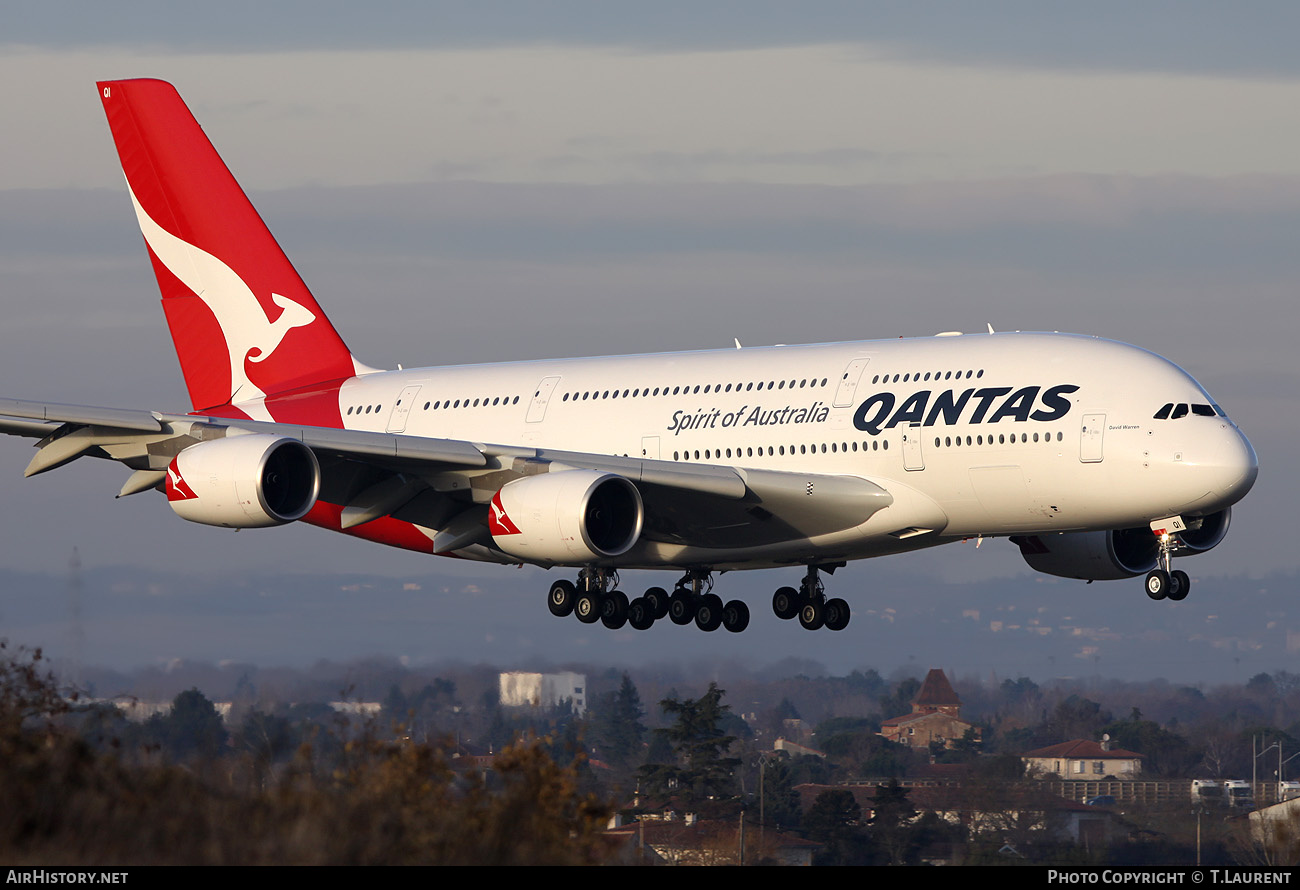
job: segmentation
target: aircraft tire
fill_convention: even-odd
[[[599,593],[588,591],[578,594],[574,606],[574,613],[580,622],[588,625],[601,619],[601,597]]]
[[[668,616],[673,623],[682,626],[688,624],[695,619],[696,605],[693,594],[683,588],[679,588],[671,595],[669,603]]]
[[[1170,575],[1163,570],[1157,569],[1148,573],[1145,580],[1145,587],[1147,595],[1153,600],[1162,600],[1166,598],[1170,587]]]
[[[656,620],[664,618],[667,615],[669,606],[669,596],[666,590],[660,587],[652,587],[645,591],[645,599],[651,604],[653,611],[653,618]]]
[[[749,609],[744,602],[737,600],[731,600],[724,606],[722,622],[725,629],[733,633],[741,633],[747,628],[750,618]]]
[[[1171,601],[1181,601],[1186,598],[1190,590],[1191,583],[1190,578],[1186,572],[1180,570],[1176,570],[1170,573],[1170,583],[1168,597]]]
[[[826,614],[825,604],[818,599],[804,601],[799,610],[799,621],[802,627],[807,630],[818,630],[824,626]]]
[[[789,620],[799,614],[800,595],[793,587],[781,587],[774,593],[772,605],[775,615],[782,620]]]
[[[573,612],[577,595],[575,585],[566,580],[559,580],[552,585],[548,594],[548,607],[551,614],[557,617],[566,617]]]
[[[612,630],[617,630],[624,626],[628,620],[629,605],[627,596],[621,591],[616,590],[608,593],[601,600],[601,620],[605,627]]]
[[[635,630],[642,631],[649,629],[655,621],[655,610],[653,604],[645,597],[640,597],[631,601],[628,612],[628,622]]]
[[[849,605],[843,599],[833,598],[825,603],[825,627],[830,630],[837,631],[845,629],[849,623],[851,615]]]
[[[724,608],[721,598],[714,594],[707,594],[701,597],[695,613],[695,622],[698,628],[706,632],[712,632],[722,625]]]

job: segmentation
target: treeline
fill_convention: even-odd
[[[452,740],[413,741],[397,727],[382,730],[373,723],[321,721],[322,712],[271,714],[251,709],[234,731],[228,731],[208,699],[196,690],[178,695],[171,710],[137,726],[121,724],[110,706],[84,706],[60,689],[36,652],[14,652],[0,643],[0,785],[6,796],[0,811],[0,858],[14,865],[269,864],[361,865],[366,864],[590,864],[608,862],[618,853],[603,836],[609,805],[581,787],[579,760],[560,767],[540,739],[522,739],[496,752],[488,769],[476,758],[458,758]]]

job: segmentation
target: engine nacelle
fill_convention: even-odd
[[[1148,572],[1156,566],[1159,542],[1148,526],[1129,529],[1044,535],[1014,536],[1010,540],[1019,546],[1024,560],[1036,571],[1063,577],[1087,580],[1113,580],[1133,577]]]
[[[493,498],[490,506],[489,529],[498,547],[508,554],[537,562],[580,565],[619,556],[631,549],[640,536],[643,520],[643,504],[636,486],[623,476],[591,470],[562,470],[515,480],[502,487]]]
[[[1197,554],[1210,550],[1219,544],[1225,537],[1230,523],[1231,507],[1200,518],[1198,527],[1195,520],[1189,523],[1189,528],[1185,531],[1181,532],[1179,536],[1185,547],[1176,550],[1173,555],[1177,557]]]
[[[262,434],[232,436],[199,443],[182,450],[168,466],[165,490],[170,506],[182,518],[203,524],[236,528],[268,527],[286,524],[302,518],[315,504],[320,489],[320,472],[318,462],[310,449],[298,440]]]

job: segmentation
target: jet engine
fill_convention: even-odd
[[[591,470],[562,470],[515,480],[502,487],[493,498],[490,506],[489,527],[496,545],[510,555],[538,562],[554,564],[585,564],[619,556],[631,549],[640,536],[643,520],[643,504],[637,488],[625,477]]]
[[[262,434],[249,434],[202,442],[183,449],[168,466],[165,490],[170,506],[182,518],[203,524],[236,528],[272,527],[301,519],[315,504],[320,489],[320,470],[315,456],[309,448],[297,440]]]
[[[1087,580],[1112,580],[1138,576],[1156,568],[1159,551],[1157,539],[1148,526],[1121,530],[1069,533],[1054,535],[1013,536],[1011,540],[1019,546],[1024,560],[1036,571],[1063,577]],[[1230,519],[1230,508],[1204,517],[1188,518],[1188,529],[1178,535],[1184,546],[1174,551],[1173,556],[1186,556],[1205,552],[1218,545],[1226,535]]]
[[[1210,550],[1219,544],[1225,537],[1230,523],[1231,507],[1200,518],[1198,526],[1197,520],[1191,521],[1187,530],[1178,535],[1185,546],[1173,552],[1175,557],[1197,554]]]
[[[1019,546],[1024,560],[1036,571],[1063,577],[1087,580],[1113,580],[1132,577],[1148,572],[1156,566],[1159,542],[1148,526],[1130,529],[1045,535],[1013,536],[1010,540]]]

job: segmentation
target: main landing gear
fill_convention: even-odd
[[[1180,601],[1186,598],[1190,589],[1191,581],[1187,573],[1180,570],[1171,570],[1171,558],[1175,550],[1184,545],[1173,533],[1165,532],[1159,535],[1158,542],[1159,550],[1157,558],[1157,568],[1147,574],[1145,584],[1147,595],[1154,600],[1168,599],[1174,601]]]
[[[777,590],[773,597],[773,611],[779,619],[788,620],[797,616],[801,625],[808,630],[817,630],[824,627],[834,631],[844,630],[850,620],[850,610],[847,602],[840,598],[826,599],[818,567],[810,565],[798,591],[790,587],[783,587]]]
[[[671,596],[660,587],[649,588],[644,595],[630,601],[622,591],[617,590],[618,576],[616,571],[597,568],[585,568],[580,572],[577,584],[564,580],[555,581],[548,592],[548,608],[554,616],[563,617],[573,614],[583,623],[602,622],[607,628],[618,629],[627,624],[638,630],[647,630],[658,620],[667,617],[675,624],[684,625],[694,622],[702,631],[711,632],[721,627],[733,633],[740,633],[748,627],[750,616],[748,608],[742,601],[734,600],[725,603],[713,593],[711,573],[707,570],[691,570],[677,583]]]

